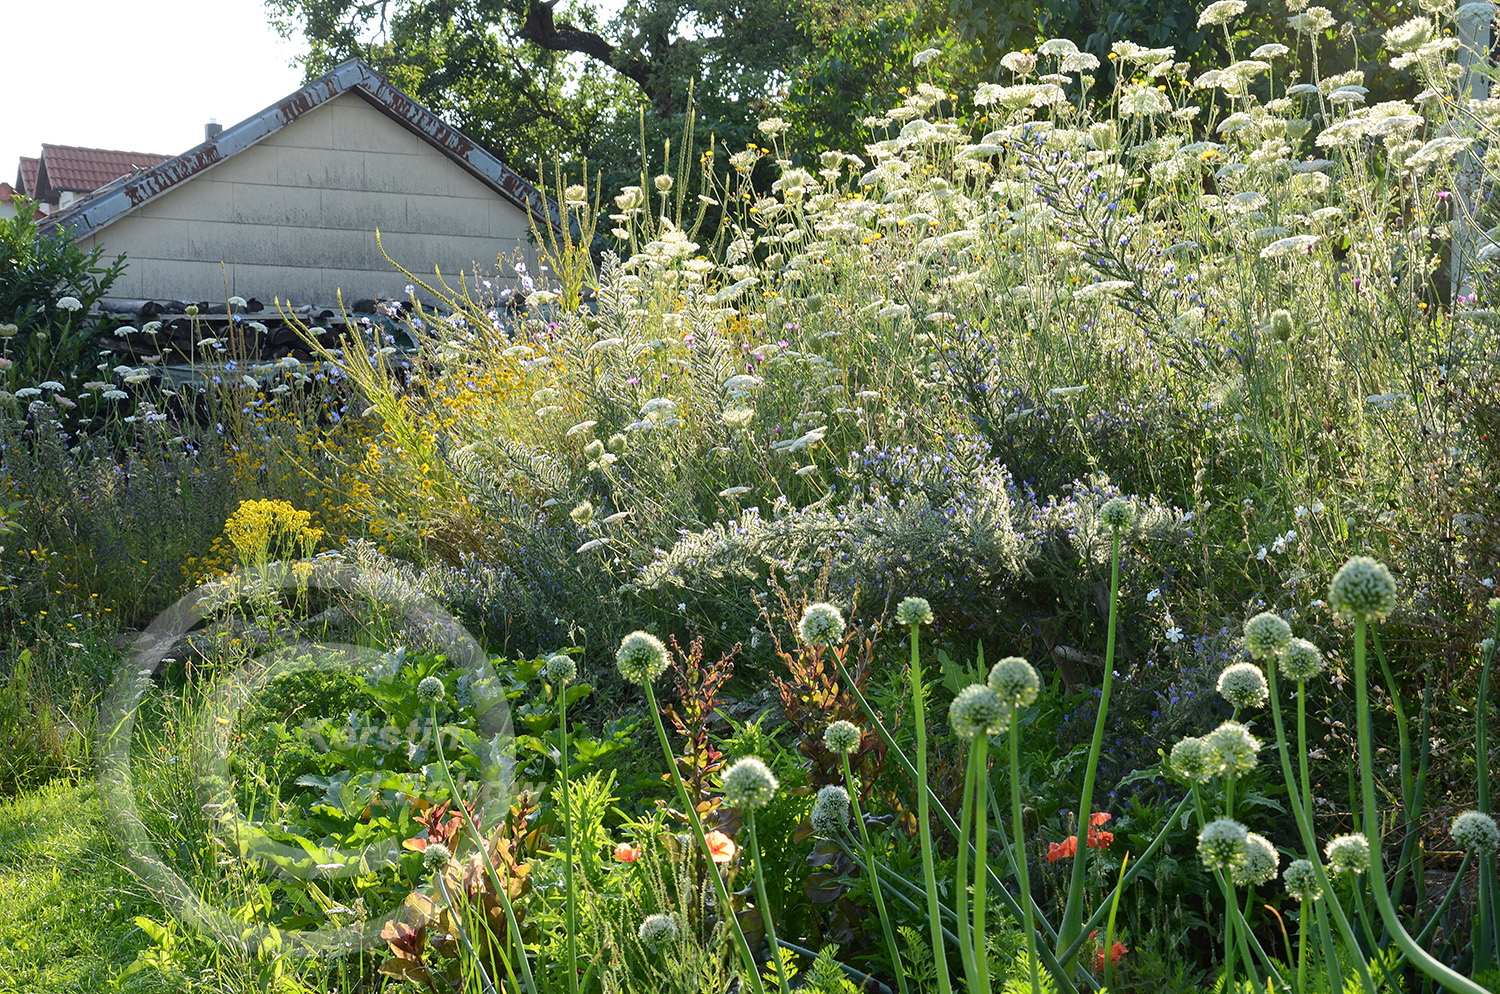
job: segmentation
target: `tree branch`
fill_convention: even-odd
[[[557,23],[554,17],[554,9],[558,0],[534,0],[528,6],[524,21],[516,35],[548,51],[580,53],[609,66],[637,84],[663,116],[671,116],[675,111],[670,89],[659,86],[659,74],[650,62],[634,57],[624,56],[615,45],[596,33],[581,29],[567,22]]]

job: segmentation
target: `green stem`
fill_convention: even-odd
[[[1306,968],[1308,935],[1307,920],[1309,914],[1313,913],[1313,901],[1305,901],[1299,910],[1299,933],[1296,994],[1306,994]]]
[[[1013,832],[1016,846],[1012,860],[1020,891],[1020,901],[1024,914],[1024,930],[1028,963],[1033,994],[1041,994],[1041,988],[1036,947],[1036,937],[1029,883],[1029,865],[1024,844],[1023,812],[1021,799],[1019,773],[1019,745],[1015,716],[1007,734],[1011,785]],[[1114,897],[1118,900],[1119,886]]]
[[[927,888],[930,934],[940,994],[953,994],[938,912],[937,884],[933,855],[929,815],[927,769],[927,741],[925,725],[925,690],[921,674],[919,650],[919,625],[915,624],[911,626],[910,648],[911,652],[910,664],[913,695],[917,761],[918,823],[922,853],[924,875]],[[963,919],[960,915],[960,936],[962,940],[964,930]]]
[[[790,988],[782,954],[777,942],[773,921],[773,915],[763,872],[763,858],[759,847],[756,829],[755,811],[752,807],[746,811],[746,816],[753,859],[754,875],[758,899],[761,905],[761,916],[766,932],[782,994],[790,994]]]
[[[460,912],[452,900],[442,875],[443,868],[438,868],[434,873],[434,878],[445,906],[448,910],[454,926],[478,973],[486,994],[496,994],[496,990],[462,922]]]
[[[1373,771],[1373,746],[1368,696],[1365,645],[1367,618],[1360,616],[1355,619],[1355,682],[1359,748],[1359,763],[1366,836],[1371,856],[1370,881],[1381,918],[1397,945],[1412,964],[1447,990],[1469,994],[1488,994],[1483,988],[1439,962],[1416,943],[1399,920],[1387,889],[1383,866]]]
[[[652,684],[648,680],[644,685],[650,711],[664,755],[681,803],[692,827],[701,852],[707,863],[707,872],[714,886],[718,905],[733,934],[752,989],[756,994],[766,994],[756,964],[717,866],[712,857],[696,807],[689,797],[666,735]]]
[[[959,824],[959,841],[955,875],[955,905],[960,954],[967,987],[970,992],[977,992],[977,969],[974,950],[972,925],[969,906],[968,859],[970,848],[970,827],[973,822],[974,808],[974,787],[980,736],[971,743],[966,767]]]
[[[990,792],[987,766],[989,738],[982,733],[976,737],[977,757],[975,776],[975,835],[974,924],[974,951],[977,969],[978,987],[972,990],[972,994],[990,994],[988,951],[986,933],[987,896],[986,890],[988,863],[987,829],[989,823],[986,800]]]
[[[569,731],[567,723],[567,696],[565,685],[557,688],[559,708],[561,756],[559,769],[561,793],[564,816],[564,840],[563,853],[565,862],[567,977],[569,994],[578,994],[576,897],[572,843],[573,832],[569,777]]]
[[[857,787],[853,779],[848,754],[841,753],[842,766],[847,788],[850,796],[853,817],[859,831],[873,896],[877,909],[892,969],[896,977],[900,994],[909,994],[903,967],[890,918],[883,899],[882,889],[869,833],[863,817]]]

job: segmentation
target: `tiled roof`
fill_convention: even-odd
[[[19,192],[34,198],[40,162],[39,158],[28,157],[22,156],[19,161],[15,189]]]
[[[11,202],[15,197],[15,192],[12,186],[8,183],[4,182],[0,182],[0,203]]]
[[[120,177],[141,169],[151,168],[169,160],[172,156],[152,153],[130,152],[43,144],[41,160],[45,173],[46,186],[49,192],[64,192],[89,193]]]

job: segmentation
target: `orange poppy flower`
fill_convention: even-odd
[[[1093,826],[1101,826],[1112,819],[1112,814],[1104,812],[1096,812],[1090,815],[1090,824]]]
[[[614,855],[616,860],[623,863],[632,863],[638,860],[642,854],[640,849],[628,843],[620,843],[615,848]]]
[[[1110,961],[1118,967],[1120,960],[1129,950],[1123,943],[1115,941],[1109,951]],[[1096,953],[1094,972],[1102,972],[1104,966],[1105,950],[1101,948]],[[1097,936],[1097,930],[1090,933],[1090,940]]]
[[[710,853],[714,862],[724,864],[730,862],[735,856],[737,852],[737,846],[728,836],[718,830],[707,832],[705,837]]]
[[[1077,836],[1070,836],[1061,843],[1050,843],[1046,859],[1050,862],[1054,862],[1062,858],[1071,858],[1076,855]]]

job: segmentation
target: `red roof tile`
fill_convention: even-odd
[[[15,197],[15,192],[9,183],[0,181],[0,203],[11,202]]]
[[[43,144],[41,160],[44,184],[49,193],[71,192],[89,193],[110,182],[137,169],[150,168],[168,160],[173,156],[150,153],[132,152]]]
[[[39,158],[28,157],[22,156],[19,161],[15,188],[18,192],[34,198],[40,162]]]

